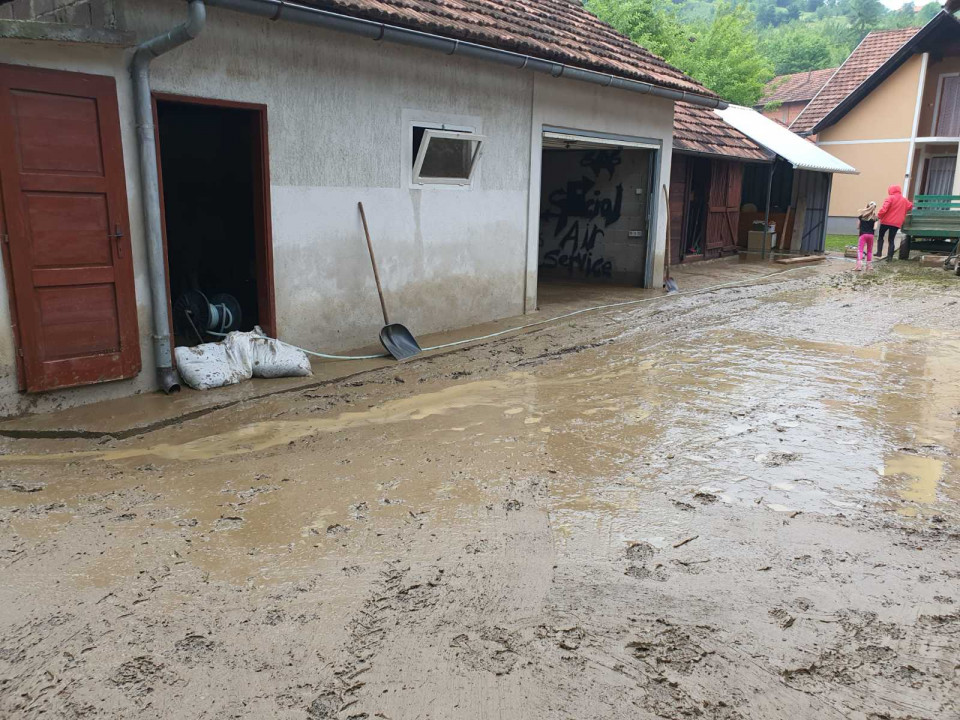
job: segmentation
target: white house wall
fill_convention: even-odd
[[[382,321],[356,204],[364,202],[392,316],[419,335],[530,311],[536,307],[536,286],[541,128],[546,125],[662,139],[661,178],[669,177],[672,102],[538,75],[499,66],[215,9],[209,9],[207,27],[198,39],[152,63],[154,91],[267,105],[270,185],[277,322],[281,338],[328,352],[375,344]],[[13,342],[6,290],[0,293],[0,415],[52,408],[154,390],[150,301],[139,189],[137,150],[128,67],[131,50],[0,39],[4,62],[113,76],[117,80],[134,260],[143,372],[134,380],[27,396],[17,393]],[[415,188],[410,185],[409,122],[413,120],[471,126],[488,138],[471,188]],[[124,21],[142,39],[170,28],[185,17],[180,0],[137,0],[125,4]],[[660,276],[665,233],[662,199],[658,193],[657,257],[653,273]]]
[[[153,63],[153,90],[267,105],[277,321],[280,336],[296,344],[329,351],[376,343],[382,320],[356,203],[363,200],[392,317],[418,335],[521,313],[528,181],[524,157],[529,144],[530,73],[506,72],[501,67],[370,41],[308,27],[210,9],[206,30],[197,40]],[[470,188],[410,188],[408,119],[471,125],[488,137],[478,173]],[[146,36],[170,27],[183,16],[183,3],[138,3],[127,8],[126,23]]]

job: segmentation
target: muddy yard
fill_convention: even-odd
[[[947,273],[896,264],[862,276],[835,261],[751,284],[589,314],[479,346],[237,405],[122,440],[111,437],[0,440],[0,718],[579,719],[583,718],[940,720],[960,717],[960,324],[960,281]]]

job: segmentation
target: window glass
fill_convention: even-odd
[[[955,137],[960,136],[960,76],[944,76],[941,81],[939,109],[936,136],[941,137]]]
[[[441,178],[469,178],[474,142],[465,140],[445,138],[432,138],[425,155],[420,174],[422,177]]]
[[[476,165],[484,138],[469,131],[454,131],[413,125],[412,142],[413,182],[418,183],[468,184]]]

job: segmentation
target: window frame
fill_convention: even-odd
[[[411,156],[413,148],[413,134],[417,128],[423,128],[423,136],[413,161],[411,173],[411,183],[415,188],[426,185],[437,186],[468,187],[472,185],[487,137],[478,133],[471,128],[459,127],[412,121],[410,125]],[[476,144],[471,156],[469,168],[466,177],[430,177],[421,175],[423,165],[430,143],[434,138],[460,140],[472,142]]]
[[[960,77],[960,72],[947,72],[939,74],[937,82],[937,89],[931,123],[930,136],[938,138],[942,137],[946,138],[951,136],[941,136],[937,134],[940,118],[942,98],[947,79],[956,77]]]
[[[953,171],[953,175],[955,176],[960,158],[956,155],[951,155],[937,154],[939,155],[924,156],[922,161],[925,166],[924,171],[924,175],[918,183],[918,187],[924,187],[923,194],[930,194],[934,195],[942,193],[931,193],[925,187],[929,182],[931,175],[931,168],[935,160],[954,160]],[[952,188],[952,177],[948,176],[948,184]],[[942,194],[950,195],[948,186],[948,191]]]

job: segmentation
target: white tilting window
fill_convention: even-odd
[[[438,129],[413,125],[413,184],[424,184],[469,185],[479,160],[485,137],[469,131]]]

